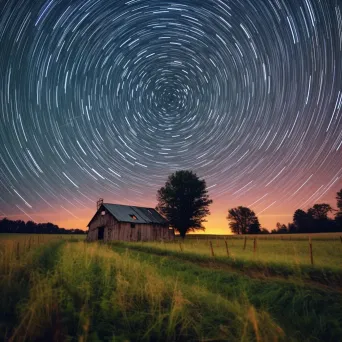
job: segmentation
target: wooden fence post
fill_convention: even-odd
[[[342,236],[340,236],[340,240],[342,244]]]
[[[245,235],[244,239],[244,243],[243,250],[247,249],[246,248],[246,243],[247,239]]]
[[[311,265],[315,264],[314,263],[313,258],[313,253],[312,244],[311,237],[309,237],[309,245],[310,257]]]
[[[215,257],[212,243],[211,239],[209,242],[211,251],[211,256],[214,257],[214,255]]]
[[[226,248],[227,257],[229,257],[229,252],[227,240],[226,239],[224,240]]]
[[[19,259],[20,255],[20,246],[18,241],[17,243],[16,254],[16,258]]]
[[[180,243],[179,241],[180,251],[183,252],[183,249],[181,241]]]
[[[257,249],[257,242],[256,238],[254,238],[253,249],[254,254],[255,253]]]

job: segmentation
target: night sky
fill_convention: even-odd
[[[277,221],[291,223],[293,212],[299,208],[306,209],[316,203],[327,202],[336,207],[335,195],[342,185],[342,0],[195,0],[170,1],[152,0],[113,1],[103,0],[52,0],[48,1],[0,0],[0,216],[42,222],[51,221],[63,227],[85,228],[96,209],[96,200],[102,196],[106,202],[146,206],[156,206],[156,192],[165,182],[168,175],[177,169],[191,169],[206,180],[213,203],[207,227],[207,233],[228,233],[227,209],[239,205],[249,206],[258,214],[261,224],[271,230]]]

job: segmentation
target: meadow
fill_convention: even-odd
[[[0,238],[0,291],[2,298],[0,305],[0,340],[13,341],[233,341],[342,341],[342,245],[339,234],[317,235],[311,237],[313,266],[311,260],[308,236],[268,236],[248,237],[245,244],[245,237],[189,236],[184,241],[177,239],[173,243],[153,242],[138,242],[134,243],[114,242],[108,244],[84,242],[84,236],[18,235],[3,234]]]

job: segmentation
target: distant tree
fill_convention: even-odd
[[[312,218],[304,211],[300,209],[297,209],[294,214],[293,218],[293,222],[296,228],[296,231],[299,233],[306,233],[310,232],[310,227],[312,224],[311,222]]]
[[[329,213],[334,211],[330,205],[328,204],[323,203],[321,204],[316,204],[311,208],[308,210],[308,214],[312,219],[312,225],[311,232],[317,233],[320,232],[332,232],[336,230],[336,226],[334,220],[328,218]]]
[[[328,204],[322,203],[320,204],[316,204],[306,212],[300,209],[296,210],[294,214],[293,221],[294,226],[295,227],[291,226],[291,231],[302,233],[333,232],[337,230],[338,220],[332,220],[327,215],[335,210]]]
[[[0,221],[0,233],[13,233],[11,223],[13,221],[8,220],[6,217],[1,220]]]
[[[338,192],[337,193],[336,199],[337,201],[337,206],[338,210],[335,217],[336,229],[338,231],[342,231],[342,189]]]
[[[312,216],[314,220],[327,220],[328,218],[328,214],[333,211],[332,207],[328,204],[323,203],[321,204],[316,204],[311,208],[308,210],[308,214]]]
[[[261,234],[269,234],[271,233],[267,230],[269,229],[267,229],[263,227],[262,226],[260,233]]]
[[[14,221],[10,221],[13,223],[11,223],[13,227],[13,232],[18,233],[25,233],[26,230],[25,229],[26,225],[25,227],[25,222],[21,220],[18,220]]]
[[[172,227],[174,227],[180,234],[183,239],[189,231],[204,230],[202,223],[206,222],[205,217],[210,214],[209,205],[213,202],[209,197],[205,180],[201,180],[196,174],[191,171],[185,170],[177,171],[169,176],[165,186],[159,189],[157,195],[157,199],[158,203],[156,208],[160,213],[166,217]]]
[[[297,228],[295,224],[293,223],[288,223],[288,228],[287,226],[288,233],[292,234],[297,233]]]
[[[51,223],[41,223],[37,224],[33,221],[29,221],[25,222],[21,220],[13,221],[6,218],[0,220],[0,233],[18,233],[33,234],[37,233],[46,234],[68,234],[72,233],[81,234],[85,234],[84,230],[77,229],[71,230],[67,230],[63,228],[59,228],[58,226]]]
[[[336,198],[337,202],[337,206],[339,213],[340,211],[342,215],[342,189],[338,192],[337,193]]]
[[[26,232],[29,233],[40,233],[37,230],[37,224],[31,220],[26,222]]]
[[[231,230],[234,234],[256,234],[253,232],[260,233],[260,224],[257,217],[253,211],[247,207],[239,206],[240,207],[229,209],[227,218],[229,222],[229,226]]]
[[[285,224],[280,224],[282,223],[277,222],[276,227],[276,233],[280,234],[284,234],[288,233],[288,232],[287,228]]]
[[[342,231],[342,213],[337,213],[335,217],[336,232],[337,231]]]

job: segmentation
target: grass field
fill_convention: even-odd
[[[307,236],[259,237],[254,251],[254,237],[248,237],[244,250],[244,238],[227,237],[228,255],[224,239],[213,236],[192,236],[183,242],[177,239],[174,243],[129,243],[117,242],[109,244],[86,243],[83,236],[73,236],[25,235],[0,235],[0,291],[2,298],[0,305],[0,340],[21,341],[198,341],[342,341],[342,244],[338,234],[312,238],[313,266],[311,262]]]

